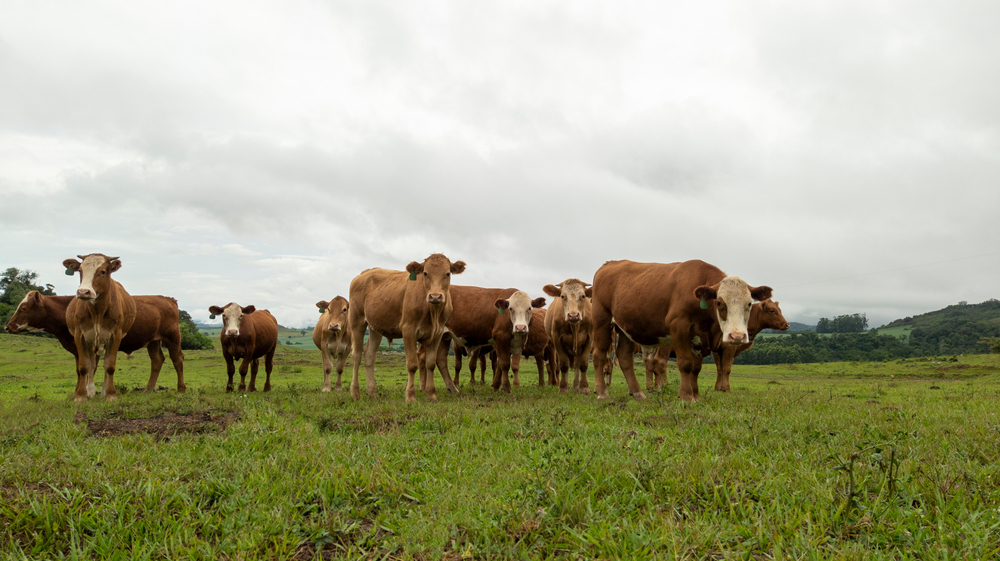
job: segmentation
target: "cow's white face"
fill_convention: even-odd
[[[532,319],[532,302],[528,294],[522,291],[517,291],[508,298],[509,305],[507,313],[510,313],[510,317],[512,324],[513,333],[527,333]]]
[[[231,303],[223,310],[223,331],[227,337],[234,338],[239,336],[241,322],[244,314],[239,304]]]
[[[723,278],[717,287],[699,287],[695,292],[695,296],[708,300],[713,300],[711,305],[718,321],[722,335],[723,344],[738,345],[749,343],[748,324],[753,301],[757,299],[763,300],[771,296],[771,288],[766,286],[758,287],[751,287],[739,277],[731,276]]]
[[[122,262],[116,257],[110,257],[100,254],[93,254],[85,256],[80,256],[82,263],[72,259],[64,260],[64,265],[69,269],[80,272],[81,276],[80,284],[76,293],[77,298],[93,303],[98,298],[110,289],[111,281],[110,274],[120,268]]]

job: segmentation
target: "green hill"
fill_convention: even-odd
[[[896,333],[902,330],[909,330],[909,345],[919,350],[922,355],[944,354],[981,353],[988,351],[980,341],[983,337],[1000,337],[1000,300],[991,299],[978,304],[970,304],[963,302],[943,309],[893,321],[878,329],[878,333]]]

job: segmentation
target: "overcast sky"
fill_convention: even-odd
[[[771,285],[787,319],[813,324],[819,317],[864,312],[873,326],[959,302],[1000,297],[1000,2],[984,1],[671,2],[259,1],[65,2],[0,0],[0,266],[34,269],[62,295],[74,292],[79,279],[63,276],[62,260],[93,251],[121,257],[123,268],[114,275],[131,293],[173,295],[195,319],[208,320],[208,307],[234,301],[270,309],[284,326],[311,326],[318,316],[314,302],[348,294],[350,279],[369,266],[399,269],[436,251],[469,265],[457,284],[520,288],[540,297],[542,285],[576,277],[589,281],[602,262],[614,259],[666,262],[702,259],[755,285]]]

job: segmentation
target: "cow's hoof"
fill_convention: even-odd
[[[596,397],[600,400],[607,399],[609,398],[609,395],[607,391],[604,392],[599,394],[595,392]]]
[[[106,402],[112,402],[116,400],[118,396],[114,395],[106,395],[105,398],[106,398]]]
[[[568,393],[568,389],[566,388],[560,388],[559,391],[559,393]]]
[[[321,390],[321,392],[326,393],[330,392],[332,390],[328,387],[323,387]]]
[[[78,395],[74,397],[74,402],[77,403],[82,403],[87,401],[86,397]]]
[[[429,402],[438,402],[438,397],[434,394],[428,394],[426,397],[426,401]]]
[[[456,394],[460,393],[459,389],[456,387],[451,387],[447,389],[452,393]]]
[[[640,401],[645,400],[647,399],[644,393],[640,391],[631,395],[635,400]]]
[[[579,393],[585,395],[589,395],[590,393],[590,389],[588,388],[580,388],[576,390]]]

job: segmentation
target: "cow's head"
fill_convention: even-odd
[[[223,319],[223,325],[222,334],[230,338],[235,338],[239,336],[241,323],[244,316],[252,313],[256,310],[254,305],[243,307],[235,303],[231,303],[223,307],[215,306],[210,306],[209,311],[214,315],[222,315]]]
[[[15,334],[25,331],[29,332],[42,330],[31,326],[39,312],[44,312],[42,300],[42,295],[37,291],[29,291],[19,304],[6,326],[6,331]]]
[[[68,271],[81,273],[80,285],[76,293],[76,298],[94,303],[97,298],[108,292],[111,285],[111,279],[110,274],[121,268],[121,262],[118,257],[109,257],[102,254],[91,254],[86,256],[78,255],[79,261],[75,259],[67,259],[62,263]]]
[[[322,328],[331,332],[336,333],[347,330],[349,303],[343,296],[338,296],[330,301],[321,301],[316,303],[316,305],[324,315],[320,319],[326,323]]]
[[[451,274],[460,274],[465,270],[466,264],[462,261],[451,262],[444,254],[432,254],[422,264],[414,261],[407,265],[406,270],[416,282],[422,282],[427,303],[436,306],[445,304],[449,293]]]
[[[787,330],[790,326],[789,322],[784,318],[780,309],[779,303],[771,300],[765,300],[759,303],[760,308],[760,316],[759,320],[761,329],[770,329]]]
[[[738,277],[731,276],[723,278],[717,285],[707,286],[703,285],[696,288],[694,292],[694,296],[704,302],[704,306],[714,313],[721,330],[723,343],[734,345],[741,345],[749,342],[748,323],[752,306],[754,300],[765,300],[771,297],[772,290],[769,286],[751,287],[744,281]]]
[[[529,295],[522,291],[516,291],[507,299],[499,299],[494,302],[499,312],[510,314],[513,333],[527,333],[532,319],[532,308],[542,308],[545,304],[545,298],[541,297],[531,300]]]
[[[592,295],[592,289],[589,284],[577,279],[569,279],[557,285],[547,285],[543,287],[544,292],[553,297],[559,297],[562,303],[565,321],[569,323],[577,323],[586,318],[587,313]]]

